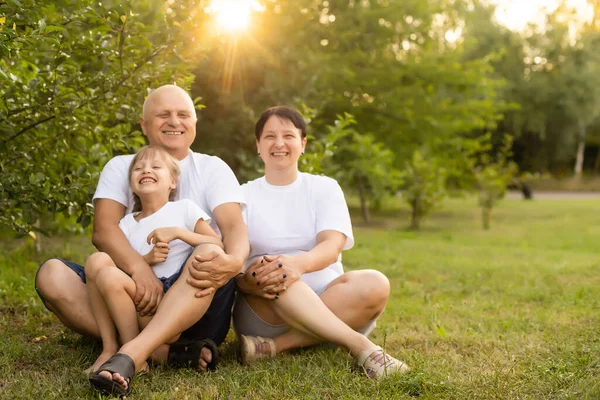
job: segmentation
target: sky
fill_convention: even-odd
[[[498,5],[496,16],[497,20],[509,28],[515,30],[523,30],[530,21],[537,24],[543,23],[545,14],[544,9],[551,11],[557,8],[559,0],[489,0]],[[586,0],[567,0],[568,6],[575,8],[579,17],[584,20],[591,15],[591,8]]]

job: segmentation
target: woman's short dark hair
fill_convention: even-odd
[[[305,138],[307,134],[307,126],[301,114],[296,110],[290,107],[284,106],[276,106],[267,109],[262,113],[255,126],[255,136],[257,140],[259,140],[266,123],[271,116],[276,116],[291,121],[296,128],[300,130],[302,138]]]

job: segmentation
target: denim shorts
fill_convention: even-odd
[[[65,264],[69,268],[76,273],[84,284],[87,283],[85,274],[84,267],[72,261],[66,260],[59,258],[54,258],[59,260]],[[164,292],[166,292],[175,282],[179,277],[185,264],[185,261],[184,263],[177,272],[172,275],[168,277],[163,277],[159,278],[159,279],[163,285]],[[35,289],[45,306],[46,304],[45,300],[39,291],[36,286]],[[44,263],[49,260],[45,260],[40,266],[44,264]],[[34,282],[38,281],[37,280],[37,272],[36,277]],[[39,267],[38,270],[39,273]]]

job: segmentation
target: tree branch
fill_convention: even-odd
[[[41,124],[53,119],[57,117],[54,115],[42,119],[35,122],[27,126],[19,131],[9,138],[4,140],[3,144],[9,143],[8,142],[13,140],[30,130]]]

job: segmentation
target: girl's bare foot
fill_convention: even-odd
[[[103,351],[96,360],[93,364],[93,365],[83,371],[84,374],[89,375],[94,372],[111,357],[116,353],[118,349],[113,350],[115,351]]]
[[[125,389],[127,389],[129,382],[125,379],[118,373],[112,373],[108,371],[103,371],[98,374],[98,375],[110,380],[111,380],[119,384]],[[149,366],[147,362],[146,361],[142,367],[141,367],[136,371],[136,375],[140,373],[145,373],[149,372]]]

